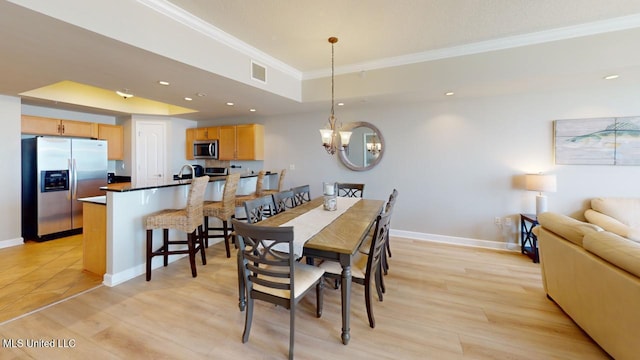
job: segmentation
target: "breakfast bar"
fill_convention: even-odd
[[[106,271],[103,278],[103,284],[107,286],[114,286],[145,273],[146,253],[146,232],[144,221],[146,216],[160,210],[172,208],[177,209],[185,207],[191,180],[174,180],[155,186],[136,186],[130,183],[124,184],[110,184],[100,189],[106,190]],[[226,176],[215,176],[210,178],[205,194],[205,200],[221,200]],[[255,190],[256,174],[242,174],[238,193],[249,193]],[[169,237],[173,239],[184,238],[186,234],[170,230]],[[162,265],[162,259],[156,258],[152,265],[153,269]],[[181,256],[173,255],[168,258],[170,262],[176,261]],[[162,237],[157,236],[158,245]]]

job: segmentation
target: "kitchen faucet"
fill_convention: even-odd
[[[193,178],[195,178],[195,171],[193,166],[189,164],[184,164],[186,165],[183,165],[178,174],[178,178],[182,179],[183,173],[183,172],[185,169],[186,168],[190,169],[192,177]]]

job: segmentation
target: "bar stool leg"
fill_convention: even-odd
[[[227,258],[230,258],[230,250],[229,237],[227,228],[228,224],[227,220],[223,220],[223,233]]]
[[[198,232],[199,236],[198,236],[197,240],[199,244],[198,250],[201,252],[201,257],[203,265],[206,265],[206,258],[204,242],[204,237],[203,228],[201,224],[199,227],[198,225]]]
[[[163,249],[162,247],[163,252],[164,266],[168,266],[168,260],[169,240],[168,241],[169,234],[169,229],[163,229]]]
[[[152,248],[152,244],[153,230],[147,230],[146,241],[146,281],[150,281],[151,277],[151,267],[152,253],[153,249]]]
[[[187,237],[187,243],[190,266],[191,266],[192,277],[197,277],[197,273],[195,261],[195,248],[194,239],[196,235],[196,231],[194,228],[194,231],[188,234]]]

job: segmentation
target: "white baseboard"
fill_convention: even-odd
[[[515,244],[495,241],[466,238],[415,232],[391,229],[390,234],[391,236],[411,239],[415,240],[428,241],[457,245],[501,250],[510,251],[520,251],[519,246]]]
[[[11,247],[13,246],[24,245],[24,240],[21,236],[20,238],[4,240],[0,241],[0,249],[3,248]]]

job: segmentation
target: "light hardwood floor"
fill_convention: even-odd
[[[296,312],[295,355],[300,359],[608,359],[607,355],[545,296],[541,285],[539,264],[520,254],[393,238],[389,275],[385,277],[387,292],[383,302],[374,301],[375,329],[369,329],[363,296],[363,287],[354,284],[352,294],[351,323],[351,342],[345,347],[340,340],[340,291],[326,287],[323,316],[315,319],[315,297],[312,291]],[[0,326],[0,338],[18,340],[55,340],[74,347],[58,348],[1,348],[0,358],[75,359],[135,359],[153,358],[182,359],[284,359],[288,351],[288,310],[257,301],[249,343],[241,344],[244,316],[237,306],[236,260],[225,258],[222,243],[207,249],[208,263],[205,267],[198,262],[198,278],[191,278],[187,260],[183,259],[164,268],[154,270],[151,282],[144,282],[144,275],[112,288],[102,286],[65,301]]]
[[[50,304],[86,290],[100,285],[103,277],[82,271],[82,235],[77,235],[44,242],[36,242],[28,241],[24,245],[0,249],[0,323],[7,320]]]

